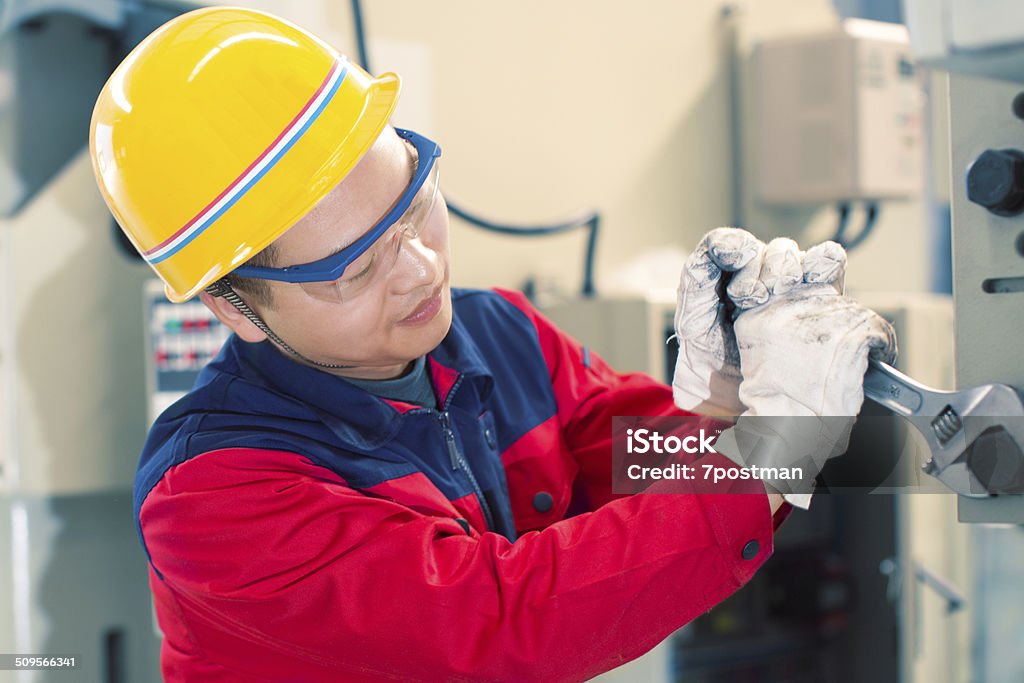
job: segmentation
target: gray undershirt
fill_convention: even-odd
[[[383,380],[374,380],[343,378],[354,385],[381,398],[400,401],[433,409],[438,407],[432,385],[426,371],[426,356],[421,356],[414,362],[410,371],[398,378]]]

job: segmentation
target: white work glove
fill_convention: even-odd
[[[731,228],[718,228],[707,233],[687,259],[680,275],[674,324],[679,349],[673,377],[673,394],[675,404],[684,410],[734,416],[744,411],[738,395],[741,378],[739,365],[740,359],[730,317],[720,293],[723,271],[737,271],[761,256],[765,245],[746,230]]]
[[[718,228],[706,234],[685,263],[681,273],[675,317],[675,329],[679,350],[673,378],[674,403],[682,409],[702,413],[737,416],[746,409],[738,396],[741,380],[740,357],[731,319],[721,286],[726,273],[735,273],[725,290],[728,296],[739,308],[748,308],[766,303],[775,292],[782,293],[799,281],[834,285],[840,292],[845,271],[845,252],[833,242],[835,249],[816,248],[807,253],[808,261],[791,240],[773,240],[768,247],[746,230],[733,228]]]
[[[742,466],[801,468],[806,475],[801,482],[765,482],[785,493],[807,494],[826,460],[845,451],[854,420],[863,403],[863,380],[870,356],[890,362],[897,352],[893,326],[872,311],[841,294],[846,252],[832,241],[818,245],[802,256],[792,240],[773,240],[766,249],[760,266],[754,261],[733,278],[729,291],[739,309],[734,325],[744,377],[738,395],[747,408],[733,428],[725,431],[715,448]],[[809,495],[787,496],[787,500],[804,508],[809,504]]]
[[[896,354],[896,337],[891,325],[871,310],[842,295],[842,278],[834,275],[845,271],[845,252],[837,243],[827,242],[810,249],[802,258],[793,240],[773,240],[766,249],[759,277],[753,280],[754,263],[735,276],[728,291],[739,309],[734,324],[744,376],[738,395],[748,409],[746,415],[781,416],[857,416],[863,401],[863,380],[870,356],[890,363]]]

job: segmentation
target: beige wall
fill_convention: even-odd
[[[730,118],[726,31],[721,2],[709,0],[633,3],[576,0],[507,2],[376,0],[363,3],[374,71],[397,70],[405,75],[406,85],[397,122],[435,136],[444,146],[443,184],[447,194],[468,209],[497,220],[526,223],[558,220],[591,207],[605,216],[598,256],[599,279],[618,264],[649,250],[673,246],[689,250],[704,231],[733,221]],[[531,274],[571,291],[579,285],[583,234],[527,241],[485,234],[453,221],[454,280],[459,284],[517,286]],[[928,240],[921,201],[886,203],[876,233],[851,259],[850,286],[875,290],[925,290],[929,284]],[[775,35],[820,30],[838,21],[830,0],[739,0],[735,26],[743,64],[753,42]],[[245,4],[278,12],[313,29],[352,56],[356,55],[348,3],[305,0],[301,3],[253,0]],[[744,206],[745,224],[766,237],[789,234],[805,244],[827,238],[834,228],[834,210],[768,210],[747,199]],[[741,106],[746,127],[750,125],[749,107]],[[744,155],[744,169],[751,167],[749,155]]]
[[[446,147],[445,184],[448,193],[468,208],[500,220],[526,223],[557,220],[584,209],[598,208],[606,221],[598,259],[602,270],[640,251],[667,244],[690,244],[704,229],[726,221],[730,211],[730,191],[727,83],[721,79],[718,41],[719,4],[706,1],[631,5],[619,2],[565,2],[479,3],[466,0],[446,3],[443,18],[422,3],[392,0],[372,3],[367,19],[373,38],[426,43],[431,51],[435,87],[433,130]],[[453,230],[456,280],[468,285],[515,285],[532,272],[576,288],[580,275],[583,234],[530,242],[488,235],[457,224]]]

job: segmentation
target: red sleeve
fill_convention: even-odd
[[[522,293],[498,289],[498,293],[522,311],[534,325],[550,373],[559,415],[569,448],[580,469],[574,487],[574,509],[594,510],[620,496],[612,493],[611,466],[612,440],[612,416],[693,416],[697,414],[675,407],[671,386],[658,382],[645,373],[617,373],[598,354],[586,349],[576,340],[556,327],[553,322],[535,309]],[[773,528],[777,529],[789,514],[791,506],[785,502],[773,515]]]
[[[351,679],[561,681],[585,679],[635,658],[745,584],[772,552],[772,524],[764,495],[636,495],[522,536],[514,544],[494,533],[468,536],[454,519],[427,515],[389,500],[355,492],[335,474],[292,453],[231,448],[200,455],[169,470],[147,498],[141,512],[142,531],[155,569],[163,575],[157,594],[174,596],[158,608],[162,624],[181,621],[185,633],[171,646],[195,648],[200,656],[243,677],[271,680],[334,681]]]
[[[618,373],[596,354],[559,329],[547,318],[536,310],[521,293],[503,290],[496,291],[522,311],[533,324],[551,376],[559,417],[568,446],[580,469],[575,486],[576,499],[573,508],[593,510],[613,499],[611,476],[612,430],[612,416],[691,416],[695,414],[674,406],[671,387],[641,373]]]

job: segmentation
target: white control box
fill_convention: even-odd
[[[901,25],[862,20],[846,20],[832,32],[774,40],[756,45],[752,59],[754,107],[753,143],[756,160],[755,186],[758,200],[772,204],[813,204],[862,199],[871,200],[907,198],[921,193],[923,186],[923,128],[924,100],[920,77],[911,58],[906,29]]]

